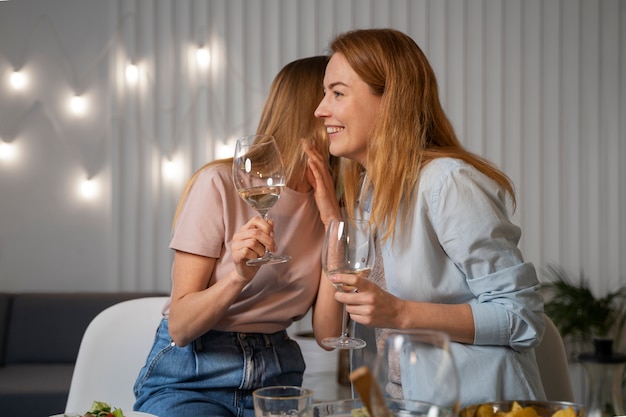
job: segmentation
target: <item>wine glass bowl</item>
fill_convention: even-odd
[[[385,397],[424,402],[438,407],[437,415],[444,417],[450,417],[458,415],[460,398],[459,393],[459,384],[457,372],[450,347],[450,340],[447,334],[439,331],[423,330],[398,331],[393,330],[387,330],[387,334],[382,337],[378,347],[378,353],[374,362],[372,374]],[[372,401],[376,400],[373,395]]]
[[[279,150],[274,138],[269,135],[248,135],[237,140],[232,168],[233,182],[240,196],[247,204],[258,212],[267,221],[269,217],[269,211],[277,203],[286,181],[284,164]],[[290,258],[289,256],[278,256],[272,253],[266,248],[265,253],[262,257],[248,260],[247,264],[252,266],[257,265],[281,263],[287,262]]]
[[[322,267],[328,278],[338,274],[347,274],[367,278],[375,262],[375,249],[373,236],[369,222],[365,220],[333,219],[328,226],[322,250]],[[349,336],[347,330],[347,322],[349,318],[344,304],[342,322],[342,334],[338,337],[324,338],[321,343],[327,347],[343,349],[363,348],[367,345],[363,340]],[[357,292],[357,287],[350,285],[332,282],[336,289],[342,292]]]

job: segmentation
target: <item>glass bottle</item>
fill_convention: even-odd
[[[613,353],[612,348],[613,339],[593,339],[595,351],[592,353],[583,353],[578,356],[587,373],[589,383],[585,405],[587,417],[612,417],[625,415],[624,408],[624,401],[622,393],[622,383],[626,361],[626,355]]]

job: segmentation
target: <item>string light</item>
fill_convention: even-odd
[[[27,78],[24,72],[15,70],[10,76],[10,83],[12,87],[16,90],[21,90],[25,88],[27,84]]]
[[[136,84],[139,78],[139,68],[134,64],[129,64],[126,68],[125,74],[127,82],[132,85]]]
[[[188,50],[190,60],[195,62],[198,69],[205,70],[211,66],[220,64],[220,50],[219,45],[210,49],[206,46],[195,46],[191,44]],[[185,169],[185,158],[180,156],[175,158],[164,158],[162,164],[162,178],[172,184],[178,184],[184,179]],[[89,96],[75,92],[68,97],[67,106],[69,113],[78,116],[82,116],[89,112]],[[79,196],[84,199],[92,199],[100,193],[100,188],[97,180],[82,177],[79,181],[76,188]],[[8,86],[16,91],[28,88],[30,83],[29,72],[22,69],[14,69],[8,76]],[[124,73],[124,80],[130,85],[135,85],[142,81],[143,72],[141,66],[128,60]],[[19,155],[18,146],[10,142],[4,142],[0,137],[0,162],[16,160]],[[234,145],[230,144],[217,145],[216,152],[219,158],[232,157]]]
[[[199,47],[196,52],[196,60],[198,64],[198,66],[205,69],[209,66],[211,58],[210,52],[209,52],[208,48],[204,47]]]
[[[16,159],[17,153],[16,147],[13,143],[3,142],[5,141],[0,141],[0,161],[11,161],[15,159]]]
[[[86,199],[93,199],[97,195],[98,191],[98,187],[96,181],[93,179],[84,179],[80,184],[79,191],[81,196]]]
[[[69,105],[72,112],[73,113],[77,115],[82,115],[86,112],[87,106],[87,102],[84,96],[76,95],[72,97],[71,97]]]
[[[163,175],[167,180],[174,181],[179,180],[182,176],[182,165],[180,161],[176,159],[164,159],[162,166],[162,171]]]
[[[235,140],[230,140],[229,142],[225,144],[221,143],[218,144],[216,148],[216,156],[218,159],[222,159],[232,157],[234,153],[235,145]]]

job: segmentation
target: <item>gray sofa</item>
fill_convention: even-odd
[[[73,370],[83,333],[90,322],[99,312],[114,304],[128,299],[167,295],[162,293],[111,292],[113,293],[0,293],[0,415],[15,417],[44,417],[63,412],[67,399]]]

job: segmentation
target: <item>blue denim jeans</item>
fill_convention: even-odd
[[[305,364],[299,345],[283,331],[272,334],[257,334],[210,331],[185,347],[176,347],[169,335],[167,321],[165,318],[159,327],[145,366],[141,369],[134,387],[136,399],[134,410],[150,413],[160,417],[254,417],[252,393],[257,388],[275,385],[301,385]]]

